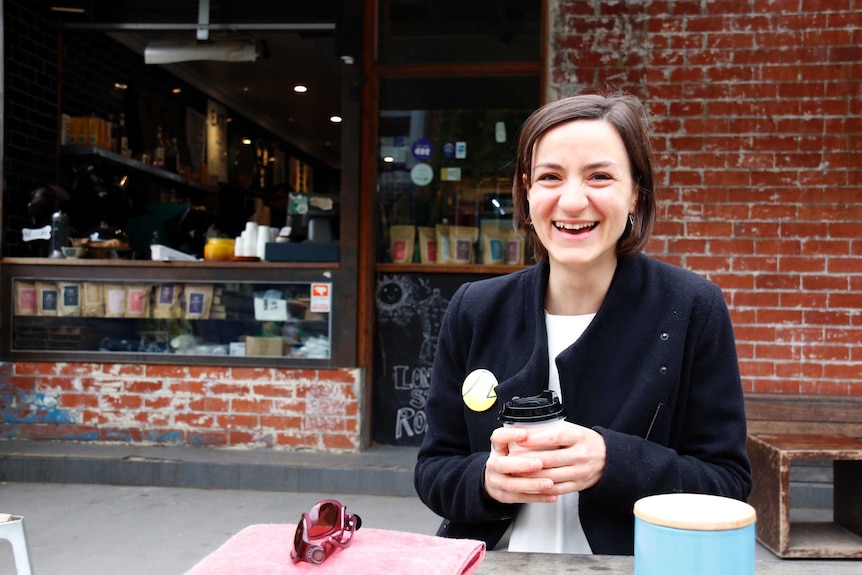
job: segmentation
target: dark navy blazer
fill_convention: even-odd
[[[720,289],[700,275],[640,255],[620,260],[605,301],[580,339],[556,358],[567,420],[602,433],[607,445],[607,466],[598,484],[580,493],[579,517],[594,554],[633,554],[633,504],[641,497],[659,493],[682,492],[708,493],[746,500],[751,488],[750,466],[746,453],[746,428],[743,397],[730,315]],[[480,539],[493,549],[520,506],[501,504],[483,496],[483,469],[489,453],[491,432],[498,426],[499,405],[513,396],[533,396],[547,387],[549,377],[547,339],[543,304],[549,269],[545,261],[518,272],[462,285],[452,298],[441,327],[426,409],[428,425],[415,470],[415,490],[430,509],[445,518],[438,535]],[[498,380],[496,405],[484,412],[473,412],[462,403],[461,386],[467,374],[480,367],[492,371]]]

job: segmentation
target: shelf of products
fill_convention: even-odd
[[[515,137],[530,112],[529,107],[476,106],[467,87],[444,101],[431,101],[421,96],[421,91],[406,88],[421,86],[421,79],[403,80],[388,78],[381,82],[380,123],[377,145],[378,165],[377,174],[378,238],[376,260],[378,264],[436,265],[442,268],[477,265],[490,267],[507,266],[513,269],[530,263],[532,250],[526,233],[513,223],[512,162],[515,152]],[[487,77],[473,88],[491,81]],[[447,79],[457,84],[459,79]]]
[[[97,158],[120,168],[130,170],[165,182],[206,193],[216,193],[216,188],[188,178],[184,175],[166,170],[108,150],[97,146],[81,145],[63,145],[61,151],[63,155],[70,158],[88,159]]]
[[[270,269],[263,273],[240,269],[232,272],[229,267],[195,270],[191,267],[131,265],[97,268],[88,274],[79,266],[52,265],[20,267],[3,263],[4,316],[12,319],[4,325],[1,350],[6,357],[36,359],[42,356],[67,359],[154,362],[212,363],[328,365],[332,359],[332,335],[333,285],[330,271]],[[296,279],[276,279],[293,275]]]

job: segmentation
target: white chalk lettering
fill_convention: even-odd
[[[414,367],[403,365],[395,365],[393,369],[394,388],[397,390],[410,390],[419,388],[426,389],[430,387],[432,367]]]
[[[427,424],[424,410],[416,410],[410,407],[403,407],[398,410],[396,416],[396,426],[395,435],[396,439],[400,439],[404,435],[411,437],[415,435],[423,434],[426,430]]]

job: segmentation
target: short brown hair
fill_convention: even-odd
[[[522,127],[518,143],[516,166],[513,183],[514,218],[518,225],[527,232],[532,243],[536,262],[547,257],[547,250],[541,243],[531,225],[527,192],[531,184],[531,172],[535,143],[549,130],[564,123],[577,120],[600,120],[608,122],[617,130],[626,148],[632,171],[631,176],[638,186],[638,196],[631,231],[622,237],[617,246],[617,256],[635,255],[643,250],[649,238],[656,219],[656,201],[654,191],[653,154],[649,138],[649,129],[645,108],[636,97],[620,93],[605,94],[583,94],[566,98],[549,103],[533,112]]]

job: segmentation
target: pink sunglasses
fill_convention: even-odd
[[[350,543],[354,532],[361,527],[361,519],[358,515],[346,512],[346,507],[336,500],[329,499],[318,502],[308,513],[303,513],[296,529],[291,557],[293,562],[306,561],[312,564],[320,564],[333,552],[339,548],[346,548]]]

